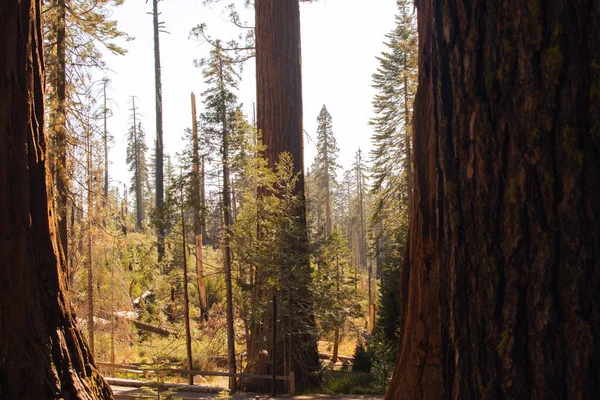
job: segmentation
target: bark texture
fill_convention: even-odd
[[[300,174],[297,182],[296,191],[304,198],[303,147],[303,121],[300,43],[300,21],[298,0],[257,0],[255,4],[256,22],[257,119],[257,126],[261,133],[263,143],[266,147],[265,154],[270,167],[274,168],[281,152],[289,152],[293,157],[294,171]],[[290,308],[297,311],[295,318],[284,328],[284,318],[280,318],[278,332],[289,332],[289,336],[278,335],[280,339],[277,345],[277,354],[284,355],[276,363],[277,373],[294,370],[298,386],[311,385],[319,381],[314,373],[321,367],[318,358],[316,339],[313,334],[315,326],[312,303],[308,286],[310,281],[310,272],[307,258],[305,265],[299,266],[282,266],[280,268],[300,270],[301,278],[296,279],[294,293],[307,293],[304,298],[292,298]],[[271,325],[269,315],[261,326],[254,326],[252,334],[254,347],[249,348],[249,357],[252,369],[263,374],[268,366],[261,361],[260,350],[256,345],[259,336],[269,334]],[[305,205],[303,200],[301,206],[297,210],[297,217],[306,227]],[[307,236],[304,240],[298,241],[299,251],[307,251]]]
[[[419,1],[419,87],[415,105],[415,212],[411,227],[409,264],[404,267],[403,277],[402,334],[398,364],[387,398],[578,398],[600,397],[600,253],[600,7],[597,1],[535,0],[506,2],[437,0],[430,2]],[[424,340],[435,343],[418,356],[410,357]],[[430,380],[415,365],[434,372]],[[433,305],[427,313],[419,313],[425,303]]]
[[[401,294],[399,347],[395,372],[387,394],[386,399],[440,399],[442,392],[442,378],[440,361],[441,353],[441,345],[439,311],[439,266],[437,256],[437,233],[436,229],[437,201],[435,126],[433,117],[434,104],[432,94],[433,86],[429,75],[431,71],[430,14],[431,3],[420,1],[418,11],[419,39],[419,87],[416,95],[414,109],[414,152],[415,156],[413,206],[409,231],[409,240],[405,262],[401,271],[400,290]]]
[[[43,131],[44,124],[42,40],[40,18],[41,5],[39,0],[4,0],[0,5],[0,230],[0,347],[0,398],[7,399],[105,399],[112,398],[111,390],[95,368],[83,335],[75,323],[66,289],[65,267],[60,260],[56,218],[51,198],[47,190],[51,187],[47,158],[47,139]]]

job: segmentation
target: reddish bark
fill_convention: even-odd
[[[419,87],[415,105],[415,214],[411,225],[409,262],[404,268],[401,288],[403,295],[402,331],[398,363],[387,398],[598,398],[600,391],[600,269],[600,27],[600,10],[595,2],[576,2],[563,0],[499,2],[438,0],[430,2],[419,1]]]
[[[42,41],[40,17],[41,1],[19,0],[6,0],[0,3],[0,164],[0,281],[0,397],[14,399],[44,399],[48,398],[91,399],[112,398],[111,390],[96,369],[81,331],[76,325],[67,294],[65,278],[65,266],[61,264],[57,234],[57,223],[51,198],[47,190],[51,187],[47,158],[47,139],[43,131],[44,125]]]

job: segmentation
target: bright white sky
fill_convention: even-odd
[[[340,149],[339,162],[346,169],[352,164],[355,152],[359,147],[369,153],[371,129],[367,122],[372,115],[371,101],[375,93],[371,86],[371,75],[379,65],[376,58],[384,49],[384,35],[393,29],[396,10],[396,0],[320,0],[316,2],[301,4],[304,122],[304,127],[312,139],[316,142],[316,118],[324,103],[333,117],[333,129]],[[200,69],[194,67],[193,60],[207,56],[211,45],[188,38],[190,30],[199,23],[207,22],[209,35],[214,38],[231,39],[239,31],[226,21],[227,15],[222,9],[233,0],[226,0],[208,7],[202,5],[202,0],[166,0],[159,3],[161,18],[169,34],[161,34],[160,40],[162,68],[165,152],[173,156],[186,144],[182,140],[184,129],[191,126],[190,92],[195,91],[200,114],[202,107],[200,94],[205,88]],[[152,26],[151,3],[146,4],[143,0],[127,0],[125,4],[116,9],[112,17],[118,21],[120,29],[136,39],[123,45],[129,52],[124,56],[105,55],[111,83],[107,94],[112,100],[113,115],[108,122],[109,131],[115,139],[110,155],[112,184],[130,181],[125,161],[126,135],[129,125],[130,96],[135,95],[142,122],[146,130],[148,146],[152,149],[155,135],[154,72]],[[254,58],[245,64],[239,96],[247,115],[251,117],[255,89]],[[314,143],[305,139],[305,166],[310,166],[316,152]],[[252,12],[238,8],[243,17],[252,18]]]

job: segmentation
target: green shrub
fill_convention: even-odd
[[[363,343],[359,339],[354,355],[354,361],[352,367],[352,372],[362,372],[367,373],[371,372],[372,365],[373,359],[373,355],[370,349],[366,349]]]

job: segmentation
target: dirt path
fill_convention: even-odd
[[[281,396],[277,396],[277,399],[304,400],[379,400],[383,399],[383,396],[371,395],[349,395],[339,396],[317,395],[309,395],[293,396],[283,395]],[[112,386],[113,391],[117,400],[150,399],[155,399],[156,397],[149,396],[144,398],[144,393],[140,390],[135,388],[116,386]],[[177,397],[183,400],[214,400],[217,395],[210,393],[177,392]],[[233,400],[246,400],[253,399],[266,400],[271,399],[271,397],[263,395],[242,394],[233,396]]]

